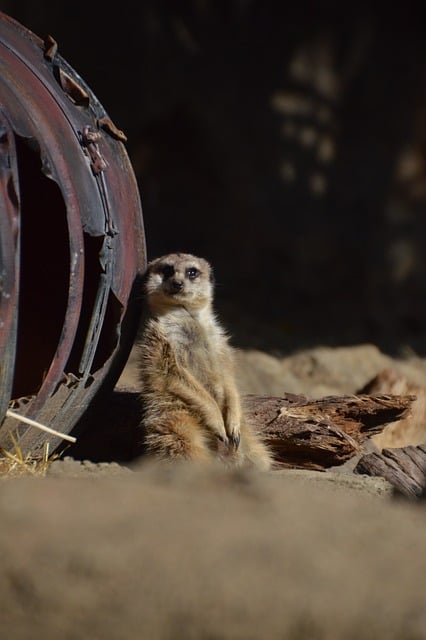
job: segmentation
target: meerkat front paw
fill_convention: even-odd
[[[241,434],[239,433],[237,434],[233,434],[230,439],[232,445],[235,451],[236,450],[237,450],[239,446],[240,442]]]
[[[228,449],[237,450],[240,442],[240,428],[239,424],[233,426],[221,423],[221,428],[214,430],[216,436],[224,445]]]
[[[235,452],[238,448],[240,443],[241,431],[241,414],[238,406],[234,406],[229,408],[227,414],[225,418],[225,429],[229,440],[230,446]]]
[[[219,420],[214,420],[210,415],[208,420],[206,420],[205,424],[211,433],[213,435],[220,441],[224,444],[227,449],[229,446],[229,434],[228,434],[223,420],[221,414],[219,414]]]
[[[229,441],[229,445],[235,450],[237,450],[239,446],[240,442],[241,435],[240,430],[240,425],[238,424],[233,424],[235,425],[231,425],[227,426],[227,433]]]
[[[229,440],[227,435],[223,435],[222,433],[216,433],[216,436],[225,446],[227,449],[229,446]]]

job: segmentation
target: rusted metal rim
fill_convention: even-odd
[[[58,53],[55,41],[50,37],[43,41],[5,14],[0,13],[0,400],[0,446],[9,450],[16,438],[22,449],[40,456],[47,441],[53,452],[63,441],[4,416],[9,407],[67,435],[75,430],[84,413],[101,390],[111,387],[118,378],[129,354],[136,333],[139,315],[137,285],[146,265],[145,237],[141,204],[135,177],[124,146],[125,136],[113,123],[88,86]]]

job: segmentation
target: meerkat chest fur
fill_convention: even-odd
[[[159,320],[162,332],[173,352],[178,365],[187,369],[211,392],[217,390],[224,373],[224,359],[228,363],[231,359],[231,349],[224,331],[214,316],[210,308],[203,308],[189,313],[186,309],[175,309],[164,315]]]

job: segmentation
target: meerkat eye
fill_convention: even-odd
[[[189,279],[192,280],[196,278],[200,275],[200,270],[195,267],[191,267],[186,270],[186,274]]]
[[[175,270],[173,266],[171,265],[165,265],[161,267],[160,271],[164,278],[165,279],[167,279],[173,276],[175,272]]]

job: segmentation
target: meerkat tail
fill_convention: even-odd
[[[273,457],[267,446],[262,440],[260,435],[256,433],[250,425],[245,424],[242,433],[240,449],[240,454],[243,464],[247,464],[263,471],[267,471],[271,469],[273,465]]]

